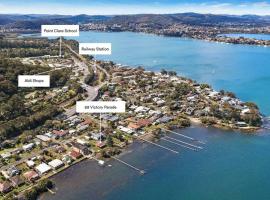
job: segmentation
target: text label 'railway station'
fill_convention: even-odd
[[[79,54],[84,55],[111,55],[112,50],[111,49],[111,43],[80,43],[79,46]]]

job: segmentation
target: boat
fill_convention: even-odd
[[[102,166],[105,164],[105,161],[101,160],[98,160],[98,164]]]

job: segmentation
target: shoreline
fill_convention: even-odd
[[[90,30],[81,30],[81,32],[87,32],[108,33],[122,33],[127,32],[141,34],[157,36],[162,37],[172,38],[177,38],[194,40],[203,41],[207,42],[223,44],[240,45],[244,45],[258,47],[270,48],[270,40],[252,38],[244,37],[244,39],[249,41],[243,42],[238,42],[236,41],[240,39],[240,37],[235,37],[225,36],[228,34],[251,34],[255,35],[259,34],[268,35],[270,36],[270,33],[263,33],[259,32],[255,33],[243,32],[228,32],[220,33],[216,35],[212,38],[198,38],[190,36],[184,36],[170,35],[154,33],[149,32],[135,31],[124,30],[122,31],[112,31],[94,30],[88,29]],[[28,30],[27,33],[16,33],[10,32],[10,34],[16,34],[20,35],[27,34],[33,34],[35,35],[40,34],[40,30]],[[260,44],[260,42],[266,43],[268,44]],[[34,36],[37,37],[41,37],[39,36]],[[27,37],[29,36],[24,36]],[[225,41],[228,40],[230,41]]]
[[[48,178],[53,177],[53,176],[58,174],[59,173],[60,173],[71,166],[76,165],[74,164],[80,163],[83,159],[81,160],[77,160],[79,161],[71,165],[67,166],[67,167],[60,170],[58,170],[60,171],[47,176],[44,176],[44,178]],[[194,118],[191,117],[191,121],[196,124],[202,124],[201,120]],[[253,130],[253,127],[248,127],[243,130],[250,131],[248,130]],[[215,127],[222,129],[223,125],[222,127],[222,124],[219,124]],[[240,127],[239,129],[235,129],[237,130],[241,130]],[[231,128],[231,130],[234,130],[234,128]],[[125,152],[126,150],[124,149],[123,151]],[[204,127],[207,127],[205,124]],[[39,179],[42,180],[42,179],[43,178]],[[228,126],[229,128],[229,125]]]

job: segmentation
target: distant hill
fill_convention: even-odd
[[[201,25],[210,24],[214,25],[228,23],[256,24],[259,25],[270,24],[270,16],[254,16],[256,15],[251,16],[245,15],[245,16],[223,15],[204,14],[192,13],[180,13],[178,14],[166,14],[162,15],[154,14],[129,15],[122,15],[113,17],[106,22],[109,23],[155,23],[163,25],[168,24],[176,23],[180,23],[192,25]]]
[[[117,24],[142,23],[154,24],[163,26],[166,25],[177,23],[192,25],[207,25],[234,24],[244,24],[258,26],[270,25],[270,16],[244,15],[243,16],[227,15],[200,14],[196,13],[180,13],[178,14],[148,14],[126,15],[107,16],[103,15],[84,15],[86,14],[72,16],[70,15],[30,15],[4,15],[0,15],[0,24],[8,27],[17,28],[22,28],[35,29],[39,28],[41,24],[77,24],[94,23]]]

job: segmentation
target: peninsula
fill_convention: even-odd
[[[193,122],[199,122],[207,126],[211,125],[223,128],[237,129],[249,132],[259,129],[263,120],[255,103],[241,101],[231,92],[214,90],[207,83],[200,83],[178,75],[173,71],[162,70],[158,73],[147,71],[141,67],[135,68],[123,66],[110,62],[94,60],[93,57],[78,55],[78,42],[71,40],[63,40],[63,56],[58,56],[58,39],[26,38],[18,38],[6,33],[0,40],[0,74],[1,101],[0,108],[1,164],[0,187],[1,197],[8,199],[23,196],[34,199],[39,193],[46,191],[52,187],[52,183],[46,179],[85,159],[95,159],[102,164],[107,158],[111,158],[124,150],[126,146],[136,140],[148,141],[154,144],[169,131],[189,126]],[[101,114],[102,130],[100,134],[100,114],[79,114],[75,112],[75,105],[78,100],[121,101],[126,101],[126,112],[118,114]],[[17,88],[17,77],[22,74],[49,74],[51,87],[45,88]]]

